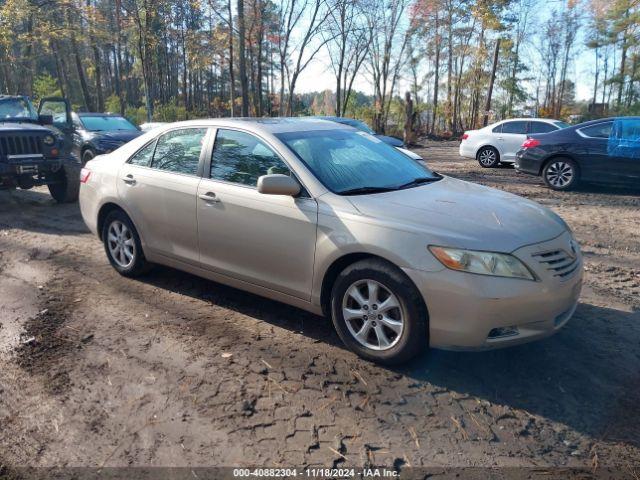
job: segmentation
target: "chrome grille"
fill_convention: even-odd
[[[39,136],[29,135],[15,135],[13,136],[0,136],[0,155],[4,156],[13,155],[28,155],[33,154],[35,155],[43,153]]]
[[[547,270],[555,277],[565,278],[568,277],[577,270],[579,263],[577,256],[573,256],[561,249],[560,249],[533,254],[533,257]]]

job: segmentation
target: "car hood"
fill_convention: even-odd
[[[390,145],[394,147],[403,147],[404,143],[401,139],[395,137],[378,134],[374,136],[379,139],[385,143]]]
[[[523,246],[548,240],[562,234],[567,228],[563,220],[547,208],[518,196],[472,183],[445,177],[439,181],[418,187],[378,194],[347,197],[360,213],[388,224],[392,223],[397,228],[410,228],[424,231],[430,243],[461,248],[505,252],[511,252]]]
[[[94,134],[93,138],[97,141],[118,142],[125,143],[143,134],[143,132],[135,130],[115,130],[117,131],[99,132],[93,132]]]
[[[2,123],[0,118],[0,133],[11,133],[16,132],[20,133],[29,132],[51,132],[51,129],[42,126],[37,124],[30,121],[20,122],[12,122]]]

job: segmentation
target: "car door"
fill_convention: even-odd
[[[38,115],[51,115],[53,122],[53,126],[59,130],[64,135],[64,143],[63,150],[66,152],[71,152],[73,148],[73,129],[71,109],[69,102],[66,98],[58,97],[48,97],[40,100],[38,108]]]
[[[501,132],[496,134],[499,136],[497,137],[501,157],[501,161],[514,161],[516,152],[518,151],[526,139],[527,127],[528,121],[513,120],[515,121],[507,121],[502,124]]]
[[[277,173],[294,175],[275,150],[265,141],[250,133],[234,129],[217,129],[210,166],[198,188],[197,214],[200,260],[204,267],[228,276],[306,300],[310,300],[316,240],[317,216],[317,203],[304,192],[297,197],[260,194],[256,188],[258,177],[267,174]]]
[[[197,233],[196,198],[198,185],[201,179],[202,163],[204,156],[204,149],[209,131],[205,126],[174,129],[164,133],[138,151],[121,167],[117,181],[119,194],[148,249],[154,253],[193,264],[198,264],[199,257]]]
[[[615,162],[615,157],[611,157],[609,153],[609,138],[613,123],[611,120],[580,128],[576,130],[578,137],[575,145],[571,146],[571,151],[578,160],[580,169],[581,179],[586,181],[607,182],[615,182],[616,175],[615,168],[611,168]]]
[[[613,181],[640,186],[640,119],[636,118],[624,118],[614,120],[608,142],[608,151],[610,163],[609,170]]]
[[[73,127],[71,135],[72,143],[72,151],[76,156],[82,160],[81,150],[82,150],[83,141],[84,127],[82,124],[78,115],[72,112],[72,125]]]

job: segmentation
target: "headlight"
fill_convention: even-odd
[[[48,134],[43,137],[43,143],[48,146],[51,146],[55,144],[55,137],[52,135]]]
[[[502,277],[518,278],[530,280],[536,280],[531,272],[522,262],[512,255],[499,253],[458,249],[445,247],[433,246],[428,246],[431,252],[444,266],[453,270],[461,271],[478,274]]]

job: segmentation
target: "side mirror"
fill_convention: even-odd
[[[258,191],[263,194],[295,196],[299,194],[301,190],[301,187],[297,180],[287,175],[279,174],[271,174],[258,177],[257,187]]]
[[[40,114],[38,120],[38,122],[42,125],[53,125],[53,115],[44,114]]]

